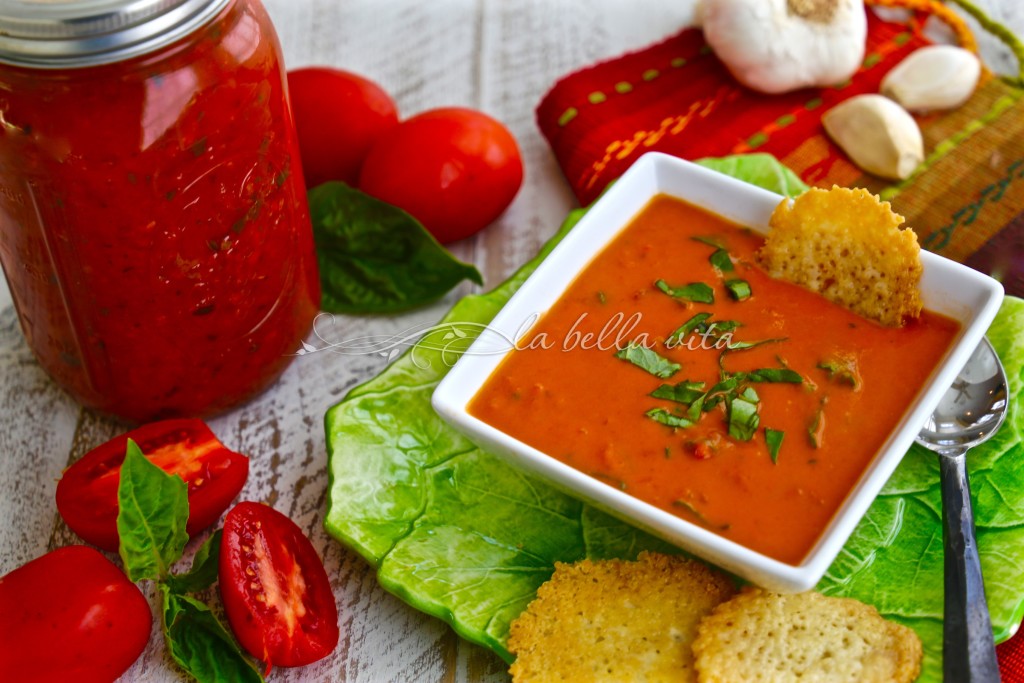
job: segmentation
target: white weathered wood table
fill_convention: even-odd
[[[453,247],[458,256],[476,263],[492,287],[534,254],[575,202],[534,122],[534,106],[559,77],[588,64],[646,46],[676,32],[693,19],[691,0],[264,0],[275,21],[289,68],[313,64],[333,65],[367,75],[394,95],[403,116],[444,105],[474,106],[508,124],[520,143],[527,172],[523,188],[505,216],[482,233]],[[276,670],[271,678],[283,681],[507,681],[504,663],[485,650],[462,641],[443,623],[419,613],[380,589],[368,564],[324,533],[327,478],[323,416],[348,390],[382,370],[387,361],[379,356],[350,356],[315,352],[299,358],[273,388],[247,405],[211,421],[212,428],[229,447],[251,456],[251,474],[240,498],[267,502],[294,519],[312,539],[324,559],[340,610],[342,641],[332,656],[309,667]],[[54,548],[79,541],[58,518],[54,499],[55,483],[65,466],[124,428],[83,410],[48,380],[25,344],[6,288],[0,283],[0,575]],[[464,285],[433,306],[397,317],[339,317],[337,324],[346,337],[396,333],[422,323],[432,323],[470,287]],[[185,679],[165,654],[157,625],[146,652],[122,679],[129,681],[173,681]],[[993,15],[1024,35],[1024,5],[1017,0],[979,0]],[[1002,72],[1014,66],[1009,53],[980,35],[987,61]]]

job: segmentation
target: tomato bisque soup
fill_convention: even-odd
[[[523,335],[468,406],[474,416],[529,445],[638,498],[777,560],[796,565],[806,556],[950,346],[960,326],[954,321],[928,311],[902,328],[886,328],[834,304],[815,292],[768,276],[755,262],[763,237],[676,199],[659,195],[579,275],[559,300]]]

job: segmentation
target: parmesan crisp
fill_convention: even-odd
[[[618,560],[594,561],[587,559],[572,564],[558,563],[551,579],[540,587],[536,598],[511,625],[508,647],[518,657],[510,669],[514,683],[542,683],[547,681],[681,683],[696,681],[691,647],[700,619],[736,591],[730,579],[700,562],[680,557],[644,552],[633,562]]]
[[[759,254],[761,264],[771,276],[799,284],[823,295],[835,303],[886,326],[895,327],[918,316],[923,308],[919,288],[922,269],[919,244],[914,230],[898,228],[905,219],[892,211],[891,206],[866,190],[834,187],[830,190],[811,189],[793,200],[783,200],[772,214],[766,241]]]
[[[711,615],[702,620],[693,648],[699,683],[788,683],[795,680],[804,683],[911,683],[919,676],[923,650],[920,639],[912,629],[884,619],[875,608],[850,598],[827,597],[815,592],[784,595],[749,587],[732,599],[718,606]]]

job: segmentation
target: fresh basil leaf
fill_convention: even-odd
[[[735,269],[731,258],[729,254],[725,249],[720,248],[713,252],[709,258],[711,265],[722,273],[731,272]]]
[[[765,428],[765,438],[773,464],[777,464],[779,454],[785,435],[783,431]]]
[[[752,294],[751,286],[747,281],[740,279],[725,280],[724,285],[732,298],[737,301],[743,301],[750,298]]]
[[[663,399],[690,405],[704,394],[704,382],[683,381],[674,385],[663,384],[649,394],[651,397]]]
[[[222,534],[222,530],[218,529],[214,534],[209,537],[196,553],[190,572],[177,575],[172,574],[165,580],[171,590],[178,593],[190,593],[199,592],[208,588],[218,580],[219,556]]]
[[[762,383],[802,383],[804,380],[800,374],[788,368],[765,368],[755,370],[745,373],[747,381]]]
[[[714,302],[714,291],[710,286],[702,282],[696,282],[685,285],[681,287],[673,287],[669,285],[663,280],[660,279],[655,282],[655,286],[661,291],[678,300],[689,302],[710,304]]]
[[[662,408],[654,408],[646,412],[645,415],[656,422],[674,428],[684,428],[692,426],[693,422],[681,416],[675,415],[668,411]]]
[[[728,433],[730,437],[743,441],[748,441],[752,439],[759,425],[759,416],[757,410],[757,403],[741,396],[732,398],[729,404],[728,427]]]
[[[116,522],[120,540],[119,551],[128,577],[134,582],[145,579],[164,580],[168,575],[170,566],[181,557],[188,536],[185,530],[189,514],[187,486],[180,476],[168,474],[147,459],[134,441],[128,439],[126,455],[121,467],[118,494],[119,509]]]
[[[404,211],[339,182],[327,182],[311,190],[308,195],[323,293],[322,306],[326,311],[342,313],[393,313],[429,303],[439,298],[465,278],[482,285],[481,275],[475,267],[457,260],[417,221]]]
[[[163,630],[167,649],[174,660],[184,671],[201,683],[257,683],[265,680],[242,652],[229,632],[205,604],[190,597],[176,593],[165,583],[160,586],[163,595]]]
[[[615,357],[625,360],[655,376],[664,379],[671,377],[681,368],[680,364],[672,362],[641,344],[631,343],[622,349],[615,353]]]

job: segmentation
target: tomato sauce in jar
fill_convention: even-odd
[[[126,2],[112,32],[110,16],[85,18],[72,25],[52,11],[70,8],[75,3],[19,0],[35,24],[0,15],[0,253],[0,257],[25,336],[43,368],[78,401],[101,412],[136,421],[173,416],[202,416],[225,410],[262,391],[283,372],[319,310],[320,292],[297,140],[288,103],[279,45],[266,12],[256,0],[195,0]],[[11,36],[10,25],[25,34]]]

